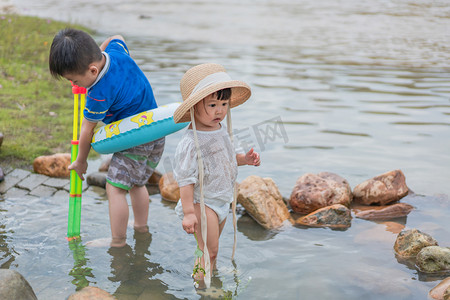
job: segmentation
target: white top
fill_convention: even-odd
[[[204,168],[203,190],[205,203],[209,206],[222,206],[225,204],[230,204],[233,200],[233,188],[237,175],[237,169],[236,152],[225,128],[221,123],[221,128],[214,131],[197,131]],[[175,154],[174,171],[173,169],[174,176],[178,183],[179,187],[194,184],[194,203],[200,203],[200,192],[198,176],[198,167],[197,152],[194,140],[193,129],[187,129],[177,147]]]

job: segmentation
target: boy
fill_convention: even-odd
[[[52,76],[58,79],[63,77],[77,85],[87,88],[86,102],[79,140],[79,151],[76,160],[69,166],[69,170],[75,170],[83,181],[87,168],[87,159],[95,127],[100,120],[107,124],[147,110],[157,107],[151,86],[144,74],[130,56],[126,45],[122,36],[118,35],[113,36],[104,41],[99,47],[90,35],[80,30],[68,28],[57,33],[52,43],[49,58],[49,68]],[[165,138],[161,139],[113,154],[107,176],[106,190],[109,202],[109,208],[111,231],[112,236],[111,247],[121,247],[126,245],[126,234],[129,212],[126,196],[127,190],[130,194],[131,202],[135,219],[134,224],[135,230],[139,232],[148,232],[147,224],[149,204],[149,195],[145,185],[160,160],[164,148]]]

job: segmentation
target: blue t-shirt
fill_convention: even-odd
[[[156,108],[157,104],[155,100],[151,86],[145,75],[130,56],[128,49],[125,43],[118,39],[111,40],[103,53],[106,58],[106,63],[94,84],[87,89],[86,104],[84,112],[84,117],[88,120],[94,122],[102,121],[107,124],[150,109]]]

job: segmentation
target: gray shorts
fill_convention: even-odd
[[[145,185],[157,166],[163,153],[165,142],[164,136],[163,138],[125,150],[113,154],[106,179],[108,183],[116,187],[129,190],[134,186],[141,186]]]

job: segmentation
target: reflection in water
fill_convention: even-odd
[[[143,233],[135,231],[133,237],[135,241],[134,250],[128,244],[120,248],[112,247],[107,251],[111,256],[111,276],[107,278],[113,282],[119,282],[120,284],[113,295],[119,299],[132,295],[136,295],[146,299],[153,299],[156,293],[162,295],[167,290],[167,286],[159,279],[154,279],[155,275],[163,273],[163,270],[159,264],[151,262],[150,253],[150,245],[152,238],[151,232]],[[177,298],[168,296],[165,299],[175,299]]]
[[[6,226],[4,224],[0,224],[0,268],[9,269],[14,261],[16,257],[12,254],[16,252],[12,249],[9,248],[13,245],[9,245],[7,241],[8,239],[8,235],[10,235],[14,233],[10,231],[9,232],[6,230]],[[2,211],[3,214],[6,211]]]
[[[239,217],[237,221],[237,225],[238,231],[242,233],[251,240],[256,241],[260,241],[267,240],[271,239],[275,237],[278,231],[276,230],[265,230],[262,226],[258,225],[256,221],[251,218],[249,214],[246,213]]]
[[[92,273],[92,268],[88,267],[87,265],[89,261],[86,257],[86,248],[82,243],[80,239],[69,241],[69,248],[73,255],[74,263],[74,267],[70,270],[69,275],[73,277],[72,283],[76,286],[76,291],[78,291],[85,287],[89,286],[89,283],[95,283],[87,278],[96,278]]]

